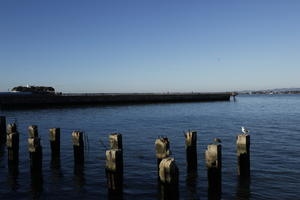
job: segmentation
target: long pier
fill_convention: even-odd
[[[79,93],[51,94],[30,94],[19,92],[14,93],[8,93],[0,94],[0,108],[4,109],[8,108],[35,107],[67,106],[82,105],[96,105],[119,104],[130,104],[153,103],[159,103],[182,102],[197,102],[220,101],[229,101],[232,94],[230,93]]]

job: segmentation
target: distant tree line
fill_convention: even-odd
[[[22,86],[17,86],[12,89],[12,91],[19,92],[24,92],[41,93],[55,93],[55,89],[53,87],[39,86],[26,86],[28,87]]]

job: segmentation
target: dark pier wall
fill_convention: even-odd
[[[214,101],[230,101],[230,93],[184,93],[162,94],[100,94],[74,94],[52,95],[42,95],[15,93],[17,94],[10,94],[0,95],[0,107],[3,109],[7,108],[30,107],[38,107],[57,106],[80,105],[94,105],[117,104],[127,104],[148,103],[183,102],[191,102]]]

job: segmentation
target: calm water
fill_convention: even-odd
[[[6,149],[0,154],[0,199],[28,199],[32,198],[51,199],[107,199],[106,179],[104,170],[105,160],[105,146],[99,141],[102,140],[107,146],[109,133],[118,132],[123,133],[124,163],[124,186],[123,199],[160,199],[160,192],[157,181],[154,142],[158,135],[165,135],[169,137],[172,152],[180,171],[180,199],[207,199],[207,184],[204,154],[207,144],[211,143],[213,138],[218,137],[222,139],[223,156],[222,199],[300,199],[300,95],[287,95],[273,96],[239,96],[236,102],[193,103],[160,104],[75,108],[9,111],[1,111],[0,115],[6,115],[8,123],[17,120],[20,137],[20,159],[18,175],[14,176],[10,173],[7,164],[7,154]],[[237,178],[235,137],[240,131],[241,125],[251,129],[251,179],[249,183],[240,183]],[[43,147],[43,181],[36,183],[31,178],[30,174],[27,147],[27,126],[34,124],[38,125]],[[89,150],[86,154],[85,168],[81,174],[74,174],[73,151],[71,140],[71,132],[76,129],[85,131],[89,139]],[[183,131],[189,129],[198,130],[198,176],[188,175],[186,171],[185,152]],[[48,139],[48,129],[53,127],[61,127],[61,166],[57,169],[51,168],[50,145]]]

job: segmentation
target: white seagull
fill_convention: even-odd
[[[244,134],[248,134],[250,131],[244,127],[241,127],[242,131]]]

